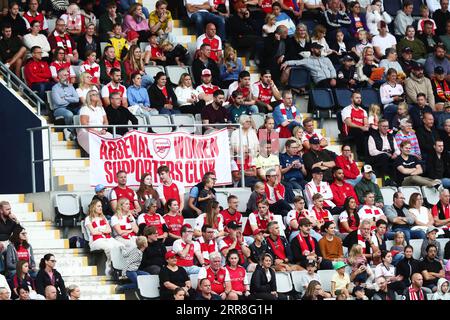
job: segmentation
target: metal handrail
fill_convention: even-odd
[[[41,116],[41,106],[45,106],[45,102],[32,90],[28,86],[27,84],[18,77],[7,67],[6,67],[4,63],[0,61],[0,71],[4,77],[8,87],[12,88],[24,94],[32,106],[37,107],[37,114]]]
[[[201,124],[193,123],[195,124],[183,125],[152,125],[144,124],[110,125],[50,125],[39,127],[26,128],[30,135],[30,142],[31,146],[30,150],[31,154],[31,163],[32,189],[34,194],[36,191],[36,180],[35,165],[38,163],[44,163],[49,162],[49,183],[50,191],[53,191],[53,183],[52,174],[54,161],[74,161],[89,160],[89,158],[82,157],[78,158],[58,159],[53,158],[51,140],[51,129],[56,129],[71,128],[75,129],[106,128],[113,128],[113,138],[116,137],[116,132],[117,128],[142,128],[175,127],[179,128],[188,127],[210,127],[208,126],[217,127],[235,127],[239,128],[239,136],[242,137],[243,133],[241,124]],[[48,158],[42,159],[35,159],[34,150],[34,133],[37,131],[42,131],[47,129],[48,151]],[[239,147],[240,151],[237,157],[241,159],[241,184],[243,188],[245,186],[244,163],[244,153],[242,144],[243,142],[241,137],[239,140]]]

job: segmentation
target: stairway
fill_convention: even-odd
[[[25,203],[25,196],[22,194],[15,194],[9,195],[5,194],[0,196],[0,201],[9,201],[11,205],[12,211],[17,217],[21,224],[27,229],[29,241],[33,248],[36,264],[39,264],[40,259],[46,254],[50,253],[54,254],[57,261],[56,268],[62,274],[66,287],[72,284],[79,285],[81,292],[81,299],[86,300],[124,300],[126,295],[120,294],[114,294],[116,285],[105,277],[97,275],[97,267],[88,265],[88,257],[84,249],[69,249],[69,239],[62,239],[60,230],[54,227],[51,222],[42,220],[42,212],[34,212],[33,207],[33,203]]]

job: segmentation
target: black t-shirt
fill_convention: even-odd
[[[2,221],[4,220],[0,218],[0,241],[4,241],[9,240],[10,237],[17,224],[14,220],[10,219],[5,220],[7,221]]]
[[[415,259],[409,259],[403,258],[397,265],[395,270],[395,274],[398,275],[402,275],[404,279],[403,282],[404,282],[407,287],[411,284],[410,279],[410,278],[412,274],[420,272],[420,268],[419,261]]]
[[[255,242],[252,243],[249,247],[251,253],[249,257],[253,262],[258,263],[260,262],[260,259],[263,254],[267,252],[267,244],[264,240],[264,242],[262,242],[260,247],[258,248],[255,244]]]
[[[405,175],[401,173],[398,169],[399,166],[403,166],[406,169],[411,169],[415,168],[417,164],[419,164],[418,158],[412,155],[409,155],[407,159],[405,160],[402,156],[398,156],[394,161],[394,166],[397,170],[396,174],[397,176],[397,182],[400,186],[401,185],[405,177],[411,176],[409,175]]]
[[[190,279],[186,271],[183,267],[178,267],[178,270],[174,272],[167,268],[165,265],[161,270],[159,275],[160,281],[160,295],[161,299],[168,299],[172,298],[173,294],[172,290],[167,289],[163,283],[168,281],[177,286],[181,287],[185,287],[185,282],[190,280]]]
[[[419,262],[419,268],[421,272],[425,270],[429,272],[439,273],[442,269],[442,265],[439,261],[435,260],[430,261],[428,258],[426,258]],[[425,286],[427,286],[431,284],[437,285],[437,283],[439,279],[429,280],[425,280],[425,278],[424,277],[423,284]]]

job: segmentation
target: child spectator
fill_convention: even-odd
[[[424,28],[425,21],[431,21],[433,24],[433,35],[434,35],[436,28],[436,24],[434,20],[429,17],[430,12],[426,4],[422,4],[420,7],[420,11],[421,19],[418,21],[417,30],[420,33],[422,33]]]
[[[313,261],[309,261],[306,265],[306,272],[302,272],[300,279],[300,284],[305,292],[310,282],[314,280],[318,281],[320,284],[320,278],[318,274],[316,273],[317,269],[316,263]]]
[[[200,191],[199,196],[197,202],[197,206],[201,211],[202,212],[206,212],[206,208],[209,200],[213,199],[214,201],[216,198],[215,194],[212,190],[214,187],[215,180],[210,177],[209,177],[205,179],[204,184],[204,188]]]
[[[355,244],[351,249],[348,256],[349,256],[348,261],[352,268],[352,271],[349,279],[357,285],[360,285],[364,283],[371,283],[373,278],[373,273],[363,252],[362,246],[359,244]]]
[[[381,117],[381,109],[379,105],[377,104],[371,104],[369,108],[368,120],[369,126],[369,130],[372,129],[376,131],[378,130],[378,122]]]
[[[265,18],[265,23],[262,28],[263,31],[262,34],[263,37],[267,37],[270,33],[274,33],[277,27],[276,23],[276,19],[275,15],[271,14],[268,14]]]
[[[372,45],[370,41],[368,39],[368,33],[366,30],[362,29],[357,32],[357,40],[358,38],[355,48],[356,48],[356,52],[360,58],[361,56],[362,58],[362,53],[365,48],[368,47],[372,47]]]
[[[120,24],[114,24],[113,29],[113,35],[109,40],[109,41],[114,48],[115,52],[116,59],[120,61],[121,59],[121,54],[124,47],[126,46],[127,40],[122,32],[122,28]]]
[[[247,211],[245,212],[249,213],[253,212],[257,210],[257,203],[261,201],[266,199],[265,187],[263,182],[257,182],[254,186],[254,190],[251,194],[247,203]]]
[[[392,263],[395,267],[404,257],[404,249],[406,245],[405,236],[403,232],[401,231],[397,231],[394,236],[393,245],[390,249],[393,259]]]
[[[100,68],[99,64],[96,63],[97,57],[96,51],[88,50],[86,52],[86,59],[82,64],[80,67],[80,73],[84,73],[85,72],[89,73],[92,77],[91,82],[92,84],[99,85],[100,72]]]
[[[364,300],[369,300],[367,296],[366,295],[365,290],[364,288],[360,286],[356,286],[353,291],[353,295],[355,296],[355,300],[363,301]]]
[[[159,65],[163,65],[163,67],[166,63],[166,58],[161,48],[158,43],[158,39],[156,35],[152,34],[149,38],[149,44],[145,49],[145,53],[144,60],[145,64]]]
[[[426,249],[428,245],[432,244],[436,246],[437,250],[436,259],[441,260],[442,258],[440,255],[441,250],[440,249],[440,243],[436,240],[439,229],[433,226],[429,226],[426,232],[426,239],[423,240],[421,248],[421,258],[425,258],[427,255]]]
[[[449,283],[449,281],[448,280],[444,278],[440,278],[438,281],[437,287],[437,291],[435,292],[431,298],[431,300],[450,300]]]
[[[350,282],[351,282],[350,279],[349,275],[345,272],[345,268],[347,265],[342,261],[338,261],[338,262],[333,265],[335,266],[333,266],[336,271],[331,280],[331,293],[332,297],[336,297],[341,295],[345,295],[345,300],[349,298],[350,294],[348,290]]]

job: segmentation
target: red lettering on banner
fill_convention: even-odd
[[[191,161],[187,161],[185,164],[185,175],[184,175],[186,179],[186,183],[190,184],[194,182],[195,181],[193,176],[191,172],[190,173],[190,169],[193,170],[193,165]]]
[[[177,158],[199,159],[210,158],[216,157],[219,153],[219,147],[217,143],[217,138],[215,137],[203,139],[204,138],[198,138],[186,137],[175,137],[174,142],[175,154]]]
[[[101,140],[101,143],[99,155],[100,159],[106,159],[107,157],[107,149],[108,149],[106,145],[105,140]]]

